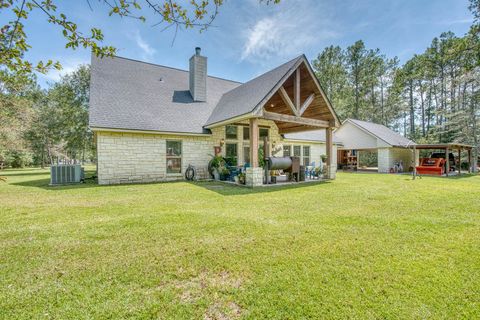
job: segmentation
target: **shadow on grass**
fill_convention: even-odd
[[[10,177],[23,176],[30,176],[43,175],[47,175],[50,173],[46,171],[40,172],[27,172],[23,173],[4,171],[0,171],[0,176]]]
[[[295,184],[280,184],[264,187],[250,188],[243,186],[214,181],[203,181],[189,182],[184,180],[178,181],[143,183],[119,184],[115,185],[98,185],[96,181],[87,179],[85,183],[53,186],[49,185],[51,179],[47,178],[10,183],[12,185],[26,187],[35,187],[50,191],[55,191],[90,188],[121,188],[126,186],[145,185],[159,185],[185,183],[200,187],[224,196],[229,196],[253,194],[258,193],[268,193],[301,188],[317,185],[331,183],[328,181],[319,181]],[[87,173],[87,178],[91,176],[94,172],[89,175]]]
[[[406,178],[405,180],[413,180],[412,177],[412,173],[395,173],[397,174],[386,173],[367,171],[363,171],[351,172],[343,171],[342,173],[350,174],[367,175],[373,175],[394,176],[398,176]],[[451,175],[447,177],[446,176],[430,175],[417,175],[416,179],[420,179],[424,177],[427,178],[433,178],[446,179],[457,180],[461,179],[470,178],[477,176],[479,174],[469,173],[463,173],[460,175]]]
[[[86,188],[99,187],[103,187],[96,183],[96,181],[91,180],[87,180],[87,182],[83,183],[74,184],[60,185],[53,186],[49,185],[50,181],[49,177],[44,179],[40,179],[32,180],[10,183],[11,185],[27,187],[34,187],[41,188],[47,190],[54,191],[74,189]]]
[[[41,175],[48,176],[47,178],[27,180],[24,181],[9,183],[7,179],[8,184],[17,186],[30,187],[35,187],[53,191],[58,190],[65,190],[81,188],[101,187],[97,184],[96,180],[92,179],[96,172],[94,171],[86,171],[85,173],[86,181],[83,183],[74,184],[60,185],[51,186],[50,183],[49,172],[37,173],[17,173],[4,176],[9,177],[13,177],[30,176],[34,176]]]
[[[477,176],[478,176],[478,174],[470,173],[471,174],[466,173],[462,173],[461,175],[446,176],[430,175],[417,175],[415,179],[416,180],[424,178],[430,178],[444,180],[444,181],[449,180],[461,180],[473,178]],[[413,180],[411,175],[406,175],[404,176],[409,178],[404,180]]]
[[[203,182],[189,182],[190,184],[204,188],[208,190],[224,196],[228,196],[245,195],[252,194],[269,193],[295,189],[304,188],[311,186],[321,185],[325,185],[330,183],[330,181],[319,181],[303,183],[293,184],[277,184],[273,185],[254,188],[250,188],[243,186],[213,181],[205,181]]]

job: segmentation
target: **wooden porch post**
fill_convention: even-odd
[[[250,159],[251,167],[253,168],[257,168],[258,166],[258,150],[259,140],[258,142],[259,137],[258,118],[251,118],[250,121],[250,128],[249,126],[250,134]]]
[[[446,160],[445,158],[446,163],[445,166],[446,175],[448,178],[450,168],[449,159],[449,150],[447,147],[445,150],[445,156]]]
[[[458,151],[458,162],[459,160],[458,167],[458,173],[460,177],[461,173],[461,148],[459,148]]]
[[[333,129],[332,127],[328,127],[327,129],[326,127],[326,154],[327,158],[326,162],[327,168],[327,177],[330,179],[332,175],[331,173],[333,160],[332,162],[333,150]]]

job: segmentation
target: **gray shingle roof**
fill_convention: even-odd
[[[100,59],[93,55],[91,67],[90,120],[91,127],[171,132],[198,133],[205,133],[203,127],[223,94],[239,86],[240,83],[213,77],[207,77],[207,102],[194,102],[189,91],[189,72],[185,71],[118,57]]]
[[[302,55],[262,75],[243,84],[233,81],[207,76],[207,102],[194,102],[189,91],[189,75],[188,71],[153,64],[120,57],[106,58],[101,59],[92,54],[89,123],[91,128],[99,128],[188,133],[207,133],[203,126],[252,112],[255,108],[274,88],[291,69],[302,59],[307,59]],[[314,141],[325,141],[324,129],[306,132],[288,134],[285,138]]]
[[[273,89],[282,79],[296,64],[300,60],[305,57],[302,55],[285,63],[278,67],[259,76],[224,94],[220,100],[217,106],[214,110],[206,123],[207,126],[216,123],[252,112],[255,108]]]
[[[384,141],[393,146],[400,146],[404,147],[406,146],[415,144],[414,142],[403,136],[390,129],[383,125],[354,119],[349,119],[345,120],[348,121],[367,131],[378,138]]]

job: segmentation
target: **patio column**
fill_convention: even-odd
[[[263,169],[258,167],[259,166],[258,161],[259,134],[258,118],[250,118],[250,128],[249,126],[250,133],[250,167],[246,169],[246,186],[252,187],[261,186],[263,183]]]
[[[326,173],[327,179],[335,179],[335,175],[336,171],[333,165],[333,158],[332,160],[333,154],[333,127],[329,127],[325,129],[326,131],[326,154],[327,158],[326,162],[327,174]]]
[[[251,167],[253,168],[257,168],[258,166],[258,150],[259,140],[258,142],[259,137],[258,118],[251,118],[250,120],[250,124],[249,128],[250,132],[250,159]]]

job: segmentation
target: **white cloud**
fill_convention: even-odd
[[[470,24],[474,22],[474,19],[472,18],[468,18],[466,19],[462,19],[447,21],[446,21],[443,23],[449,25],[458,24]]]
[[[149,45],[142,37],[139,31],[137,30],[134,35],[133,38],[135,40],[136,44],[142,51],[142,59],[145,60],[150,60],[152,57],[156,52],[156,50]]]
[[[79,58],[67,58],[65,59],[59,58],[57,59],[51,59],[55,61],[58,60],[62,66],[62,70],[51,69],[47,74],[43,74],[37,73],[39,77],[44,79],[46,82],[59,81],[61,78],[63,76],[74,71],[81,65],[90,63],[90,61]]]
[[[325,40],[338,36],[332,29],[333,23],[321,12],[325,12],[319,1],[305,1],[298,0],[296,1],[282,2],[278,10],[254,22],[252,26],[248,28],[245,34],[245,40],[241,56],[241,60],[248,60],[253,62],[266,63],[273,59],[275,60],[289,58],[301,53],[305,52],[307,48],[321,43]]]

